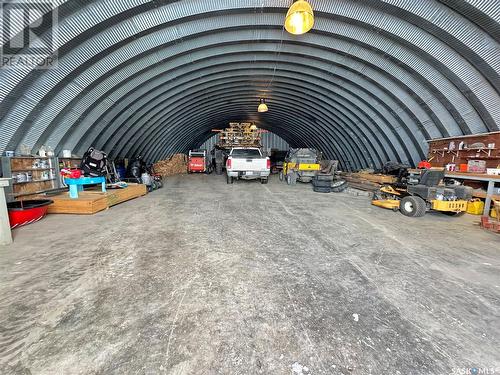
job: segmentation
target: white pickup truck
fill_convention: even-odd
[[[265,184],[268,182],[268,178],[270,174],[270,158],[264,156],[259,148],[251,148],[237,147],[232,149],[226,162],[227,178],[227,183],[232,185],[234,178],[243,179],[260,179],[261,183]]]

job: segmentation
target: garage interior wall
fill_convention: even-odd
[[[249,120],[281,137],[293,147],[312,146],[322,150],[326,157],[339,160],[344,168],[355,169],[380,166],[389,159],[414,165],[426,156],[428,139],[500,130],[499,72],[500,8],[497,1],[467,0],[430,0],[422,1],[380,0],[311,0],[316,20],[313,31],[297,37],[284,31],[283,22],[291,0],[155,0],[57,1],[57,68],[47,70],[21,69],[1,69],[0,74],[0,152],[15,150],[24,144],[36,152],[41,145],[53,146],[57,154],[67,148],[80,155],[90,146],[105,150],[112,157],[131,157],[140,153],[149,161],[156,161],[178,152],[186,152],[209,138],[212,129],[225,127],[231,121]],[[256,110],[260,98],[266,98],[270,111],[259,115]],[[49,39],[52,29],[43,31]]]

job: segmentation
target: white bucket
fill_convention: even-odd
[[[141,176],[142,183],[148,186],[152,184],[151,176],[147,173],[143,173]]]

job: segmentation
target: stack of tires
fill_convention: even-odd
[[[323,193],[330,193],[332,190],[333,175],[331,174],[319,174],[315,176],[314,176],[312,181],[313,187],[313,191]]]
[[[338,192],[342,192],[349,186],[346,180],[339,179],[335,179],[332,174],[320,174],[313,177],[312,181],[313,187],[313,191],[323,193]]]
[[[348,183],[346,180],[340,179],[336,179],[332,182],[331,187],[331,191],[334,192],[342,192],[348,188]]]

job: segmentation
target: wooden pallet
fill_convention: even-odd
[[[68,192],[53,196],[45,197],[45,199],[49,198],[55,202],[48,206],[48,214],[82,214],[86,215],[93,214],[108,208],[108,201],[104,193],[97,194],[93,192],[81,192],[78,199],[71,199]]]
[[[106,193],[96,190],[88,190],[83,192],[79,192],[79,199],[71,199],[67,192],[57,195],[45,198],[53,199],[54,203],[48,207],[48,213],[57,214],[93,214],[118,204],[147,194],[146,186],[141,184],[129,184],[128,188],[120,189],[109,189]]]
[[[106,192],[106,196],[108,201],[108,206],[110,207],[138,197],[143,196],[147,194],[147,190],[146,185],[140,184],[135,184],[129,183],[127,188],[121,189],[110,189]]]

